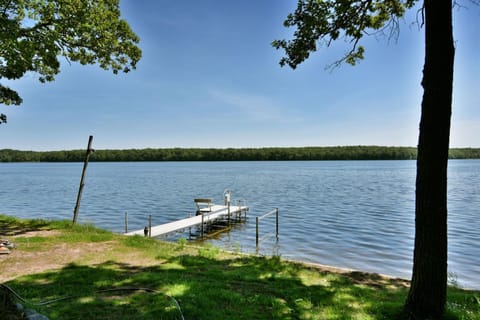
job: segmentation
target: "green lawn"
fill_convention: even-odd
[[[408,291],[408,282],[359,272],[339,273],[281,260],[278,256],[269,258],[227,253],[211,246],[193,247],[182,241],[177,244],[167,243],[141,237],[127,237],[114,234],[88,226],[71,227],[68,222],[50,222],[35,220],[20,220],[0,215],[0,236],[10,238],[18,247],[7,257],[1,257],[0,274],[35,262],[27,258],[32,254],[39,259],[43,253],[58,263],[58,267],[20,275],[5,283],[32,304],[27,305],[52,319],[183,319],[239,319],[396,319],[400,317],[404,300]],[[448,294],[447,319],[480,319],[480,292],[466,291],[451,287]],[[31,237],[26,231],[51,230],[52,234],[47,233]]]

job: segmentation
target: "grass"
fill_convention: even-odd
[[[359,272],[339,273],[298,263],[284,261],[278,257],[259,257],[227,253],[213,246],[193,247],[182,241],[178,243],[167,243],[141,237],[127,237],[100,230],[88,225],[72,226],[67,222],[51,222],[36,220],[20,220],[0,215],[0,234],[3,238],[8,231],[18,246],[10,255],[1,259],[0,273],[9,272],[10,268],[21,268],[35,262],[24,258],[34,253],[37,258],[43,254],[59,260],[58,264],[37,272],[26,272],[13,278],[6,283],[32,304],[26,305],[53,319],[181,319],[182,315],[187,319],[398,319],[408,290],[408,281]],[[448,292],[447,319],[480,319],[480,292],[450,287]],[[35,305],[46,301],[54,301],[41,306]],[[69,299],[55,301],[65,297]]]

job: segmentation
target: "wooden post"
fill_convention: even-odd
[[[94,152],[94,151],[91,147],[93,136],[90,135],[89,138],[87,149],[84,162],[80,184],[78,193],[77,198],[75,209],[74,208],[73,224],[76,224],[77,221],[79,208],[84,185],[84,181],[89,158],[90,154]]]
[[[125,233],[128,233],[128,212],[125,212]]]

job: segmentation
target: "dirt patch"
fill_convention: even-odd
[[[366,285],[372,287],[398,287],[409,288],[410,284],[408,280],[388,276],[374,273],[370,273],[354,271],[347,274],[352,281],[356,283]]]
[[[57,230],[40,230],[36,231],[27,231],[21,234],[16,235],[9,237],[12,239],[14,239],[20,237],[24,237],[28,238],[33,237],[51,237],[56,236],[61,234],[61,232]]]
[[[46,246],[47,248],[34,251],[25,251],[18,245],[10,254],[0,256],[0,283],[8,281],[20,276],[48,271],[62,268],[72,263],[80,263],[85,260],[95,263],[99,263],[109,257],[105,253],[109,252],[113,246],[113,242],[104,242],[100,243],[90,243],[68,244],[63,243]]]

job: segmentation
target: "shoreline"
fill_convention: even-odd
[[[23,220],[0,215],[0,236],[16,244],[10,255],[0,257],[0,282],[4,282],[28,302],[34,304],[36,311],[52,320],[60,319],[86,319],[90,318],[113,319],[123,318],[149,320],[179,318],[170,313],[180,310],[186,319],[227,319],[234,320],[267,319],[395,319],[402,312],[408,289],[408,281],[383,275],[333,267],[320,264],[286,260],[277,255],[271,257],[225,251],[211,245],[190,245],[183,241],[173,243],[140,236],[125,236],[88,225],[72,225],[70,221]],[[480,291],[468,291],[449,286],[447,312],[459,319],[480,319],[480,307],[477,303]],[[168,295],[177,301],[179,308],[172,308],[172,299],[165,299]],[[67,301],[50,307],[46,297],[51,301]],[[123,294],[118,294],[118,290],[128,290]],[[3,310],[0,305],[0,319]]]
[[[280,260],[324,272],[330,272],[338,274],[361,274],[374,276],[390,280],[395,280],[409,283],[409,280],[385,274],[354,269],[338,267],[331,265],[305,261],[296,259],[284,258],[279,257]],[[61,235],[61,231],[53,229],[54,230],[30,230],[14,234],[6,234],[0,231],[0,238],[3,240],[8,240],[15,245],[9,254],[0,255],[0,261],[8,260],[8,256],[14,256],[17,251],[22,252],[21,247],[15,243],[15,239],[24,239],[28,244],[29,239],[46,238],[52,238]],[[238,252],[218,247],[214,247],[228,255],[257,258],[265,258],[270,259],[276,257],[246,252]],[[181,245],[176,242],[152,238],[144,238],[151,239],[160,243],[176,246],[183,246],[197,251],[209,246],[188,243]],[[103,232],[122,237],[131,237],[123,234],[96,227],[92,227]],[[0,273],[0,282],[5,282],[13,279],[16,277],[5,277],[5,273]],[[99,248],[91,244],[84,248],[87,253],[91,248],[96,252]],[[11,219],[28,221],[29,220],[35,221],[35,219],[21,219],[10,216],[3,216]],[[60,222],[71,223],[68,221],[44,220],[48,223],[53,222]],[[36,255],[30,253],[27,258],[34,259]],[[30,271],[37,271],[40,269],[37,268]],[[1,213],[0,218],[2,218]]]
[[[293,258],[287,257],[289,256],[284,257],[280,255],[282,260],[289,262],[302,264],[306,266],[342,274],[353,273],[362,273],[381,276],[379,277],[402,281],[410,283],[410,278],[381,272],[364,270],[360,269],[337,266],[323,263]],[[474,291],[479,291],[480,287],[468,286],[462,281],[458,281],[456,273],[452,273],[452,277],[449,271],[448,285],[449,284],[465,290]],[[258,255],[251,251],[246,251],[244,252],[233,250],[217,245],[219,249],[228,253],[250,256],[262,256],[269,257],[273,255]],[[119,235],[123,235],[123,233],[114,231],[93,225],[96,228]],[[165,239],[156,239],[156,240],[174,244],[177,242]],[[46,221],[58,221],[58,220],[47,218],[39,218]],[[199,249],[193,244],[189,245],[190,247]],[[27,235],[28,237],[35,236],[33,233]],[[0,255],[0,262],[2,256],[8,256],[5,254]],[[17,218],[28,220],[32,218]],[[6,216],[13,218],[18,219],[14,216]],[[0,238],[5,237],[0,233]],[[0,274],[0,282],[2,280]],[[0,218],[2,215],[0,212]]]
[[[97,149],[90,157],[89,162],[129,162],[160,161],[164,162],[179,161],[307,161],[344,160],[415,160],[417,156],[417,147],[393,146],[357,145],[355,146],[333,146],[277,147],[237,148],[154,148],[132,149]],[[0,149],[0,162],[83,162],[85,150],[37,151],[30,151],[7,149]],[[480,148],[465,147],[467,148],[451,148],[449,152],[449,159],[480,159]]]
[[[389,274],[379,272],[362,270],[360,269],[342,267],[304,260],[292,258],[285,258],[280,256],[280,259],[286,262],[298,264],[321,271],[325,271],[340,274],[363,274],[375,276],[386,279],[399,281],[408,284],[410,283],[410,279]],[[51,237],[59,234],[59,231],[51,230],[47,232],[43,231],[30,231],[21,235],[9,236],[5,236],[0,231],[0,239],[4,239],[11,240],[20,237],[28,238],[35,237]],[[217,246],[218,249],[226,253],[234,255],[239,255],[247,257],[261,257],[270,258],[275,255],[265,255],[248,252],[237,251],[231,250]],[[453,285],[464,290],[473,291],[479,291],[480,288],[477,288],[461,285],[453,281]],[[93,225],[96,228],[115,235],[126,236],[122,233],[116,232],[103,228],[97,227]],[[171,241],[164,239],[150,238],[157,241],[175,245],[179,244],[175,241]],[[188,247],[198,250],[205,246],[202,245],[187,244]],[[53,220],[47,219],[48,222],[57,222],[62,221],[70,223],[70,221],[64,220]],[[9,280],[2,279],[2,275],[0,272],[0,282]],[[8,256],[8,254],[0,255],[0,261],[2,261],[2,257]],[[6,216],[15,219],[18,217],[10,216]],[[34,219],[24,218],[27,220],[36,220]],[[0,214],[1,219],[2,214]]]

